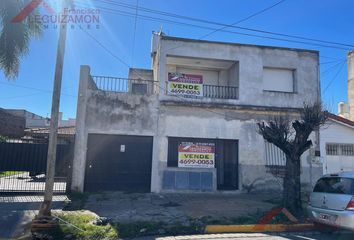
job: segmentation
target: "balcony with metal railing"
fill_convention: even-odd
[[[110,92],[124,93],[128,93],[140,95],[148,95],[157,94],[161,88],[158,81],[151,80],[133,79],[115,77],[105,76],[91,76],[91,84],[89,84],[89,88],[95,90],[100,90]],[[203,98],[228,99],[238,99],[239,93],[239,88],[235,86],[227,86],[213,85],[203,84]],[[167,94],[167,90],[163,91]]]
[[[200,90],[200,92],[198,88],[198,93],[194,94],[192,92],[197,90],[180,89],[182,90],[175,90],[175,92],[171,91],[168,87],[166,87],[165,91],[166,95],[172,95],[185,97],[192,98],[202,98],[223,99],[238,99],[238,94],[239,88],[235,86],[214,85],[208,84],[203,84]],[[166,80],[166,86],[168,86],[169,86],[170,82]],[[187,87],[188,85],[186,86],[182,86],[182,88]]]
[[[152,80],[132,79],[115,77],[103,76],[91,76],[92,81],[90,88],[96,90],[100,90],[110,92],[124,93],[128,93],[140,95],[151,95],[157,93],[158,86],[158,82]]]
[[[226,99],[238,99],[238,87],[230,86],[209,85],[203,85],[203,97],[209,98]]]

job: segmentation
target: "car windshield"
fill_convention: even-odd
[[[326,177],[318,180],[313,191],[316,192],[332,193],[339,194],[347,194],[354,195],[354,179],[350,178],[336,177]]]

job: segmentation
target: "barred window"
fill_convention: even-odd
[[[354,156],[354,144],[341,144],[329,143],[331,144],[326,144],[326,153],[327,155],[338,156]]]
[[[342,155],[341,153],[341,155],[350,156],[354,156],[354,145],[350,144],[343,144],[340,146],[341,150]]]
[[[339,155],[339,145],[337,144],[326,144],[326,154],[329,155]]]
[[[285,166],[286,164],[286,157],[283,151],[273,144],[266,141],[265,142],[265,150],[266,162],[266,166]]]

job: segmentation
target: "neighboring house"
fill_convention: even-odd
[[[239,191],[256,181],[256,190],[280,189],[279,182],[272,172],[283,169],[285,162],[282,152],[273,145],[266,143],[257,132],[257,122],[271,119],[275,116],[284,115],[294,118],[298,117],[304,101],[310,104],[320,100],[319,67],[319,55],[318,51],[197,40],[172,37],[160,34],[153,34],[152,45],[152,70],[130,69],[128,79],[98,76],[91,76],[89,66],[81,66],[73,169],[72,190],[79,191],[124,190],[161,192],[166,191]],[[302,159],[302,183],[310,187],[322,173],[322,163],[312,161],[311,150],[305,153]],[[312,134],[313,146],[318,148],[316,134]]]
[[[354,51],[349,52],[347,61],[348,65],[348,103],[342,102],[338,103],[338,116],[330,113],[329,119],[326,125],[322,127],[320,132],[321,152],[323,163],[323,173],[334,173],[342,171],[354,171]]]
[[[38,128],[49,127],[50,123],[50,119],[41,116],[23,109],[6,109],[6,111],[14,115],[21,117],[25,119],[25,127],[28,128]]]
[[[5,110],[14,115],[25,118],[26,124],[26,128],[46,128],[50,126],[50,118],[46,118],[26,110],[20,109],[5,109]],[[59,114],[58,122],[58,126],[61,127],[74,127],[76,123],[76,119],[70,118],[66,120],[62,119],[63,114],[61,111]]]
[[[28,142],[39,143],[48,143],[49,141],[49,133],[50,129],[48,128],[31,128],[25,130],[25,136],[22,138]],[[74,142],[75,131],[75,127],[58,127],[57,138],[57,144],[69,144]]]
[[[25,125],[25,118],[21,117],[11,114],[4,109],[0,108],[0,134],[1,136],[5,136],[11,138],[19,138],[23,136],[24,135]]]
[[[336,173],[342,171],[354,171],[354,122],[339,116],[334,115],[330,113],[329,119],[326,125],[321,128],[320,142],[321,144],[321,154],[323,161],[323,174],[332,173]]]
[[[63,120],[63,114],[61,111],[59,114],[58,126],[61,127],[75,127],[76,123],[76,119],[72,118],[68,118],[67,120]]]

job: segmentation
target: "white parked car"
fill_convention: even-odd
[[[312,220],[317,223],[350,230],[354,230],[354,172],[342,172],[335,174],[329,174],[325,175],[318,180],[309,198],[308,212]]]

